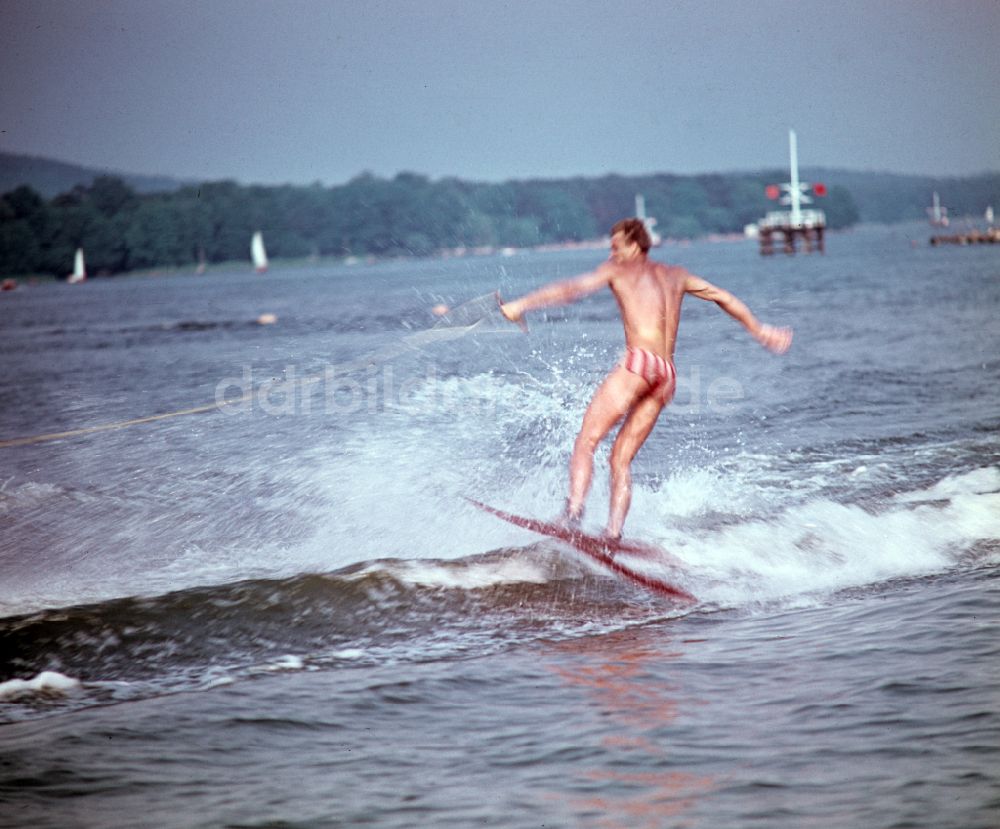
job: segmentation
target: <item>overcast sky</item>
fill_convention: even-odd
[[[234,178],[243,182],[341,183],[365,170],[388,177],[401,170],[478,180],[626,173],[748,170],[787,165],[787,129],[797,129],[801,164],[941,175],[1000,170],[1000,0],[617,0],[87,0],[0,0],[0,150],[38,155],[114,170],[201,179]]]

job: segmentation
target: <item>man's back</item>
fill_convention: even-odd
[[[680,307],[685,288],[686,271],[682,268],[670,267],[645,259],[640,262],[614,266],[616,273],[609,283],[618,303],[624,326],[627,346],[648,349],[666,358],[672,358],[679,319]]]

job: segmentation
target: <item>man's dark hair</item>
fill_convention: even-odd
[[[651,246],[651,239],[642,220],[637,218],[627,218],[619,221],[611,228],[611,236],[619,232],[623,233],[626,239],[630,242],[636,243],[644,254],[648,253]]]

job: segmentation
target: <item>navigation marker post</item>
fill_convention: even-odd
[[[774,236],[780,233],[783,237],[783,249],[786,254],[796,253],[796,238],[801,236],[807,253],[817,250],[825,253],[824,236],[826,225],[825,213],[821,210],[811,208],[803,209],[803,205],[812,205],[812,198],[809,194],[810,188],[815,196],[826,196],[826,186],[820,183],[814,185],[800,182],[798,173],[797,140],[794,130],[789,130],[790,162],[790,182],[778,186],[770,185],[765,189],[769,198],[777,199],[782,191],[786,194],[780,197],[780,203],[791,209],[770,211],[758,224],[761,255],[772,255],[774,251]]]

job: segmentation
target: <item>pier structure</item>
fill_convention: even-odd
[[[950,235],[937,235],[930,237],[929,244],[934,247],[946,244],[962,245],[985,244],[1000,244],[1000,228],[991,227],[984,231],[974,229],[965,233]]]
[[[797,140],[794,130],[789,130],[790,162],[790,181],[779,186],[774,185],[768,186],[768,197],[777,199],[781,193],[780,203],[790,209],[769,211],[757,225],[757,233],[760,243],[760,255],[774,255],[776,238],[781,237],[783,250],[787,255],[796,253],[797,241],[801,239],[805,252],[825,252],[824,236],[826,225],[826,218],[823,210],[802,207],[811,204],[810,188],[816,196],[826,195],[826,187],[821,182],[814,185],[798,180]]]
[[[965,232],[949,235],[933,235],[930,240],[930,246],[949,245],[1000,244],[1000,227],[995,226],[995,215],[992,205],[987,205],[984,215],[987,228],[983,229],[970,226]],[[936,226],[947,226],[947,216],[945,207],[940,209],[944,212],[945,224]],[[935,206],[939,206],[937,193],[934,193]],[[967,223],[971,226],[971,222],[967,219]]]

